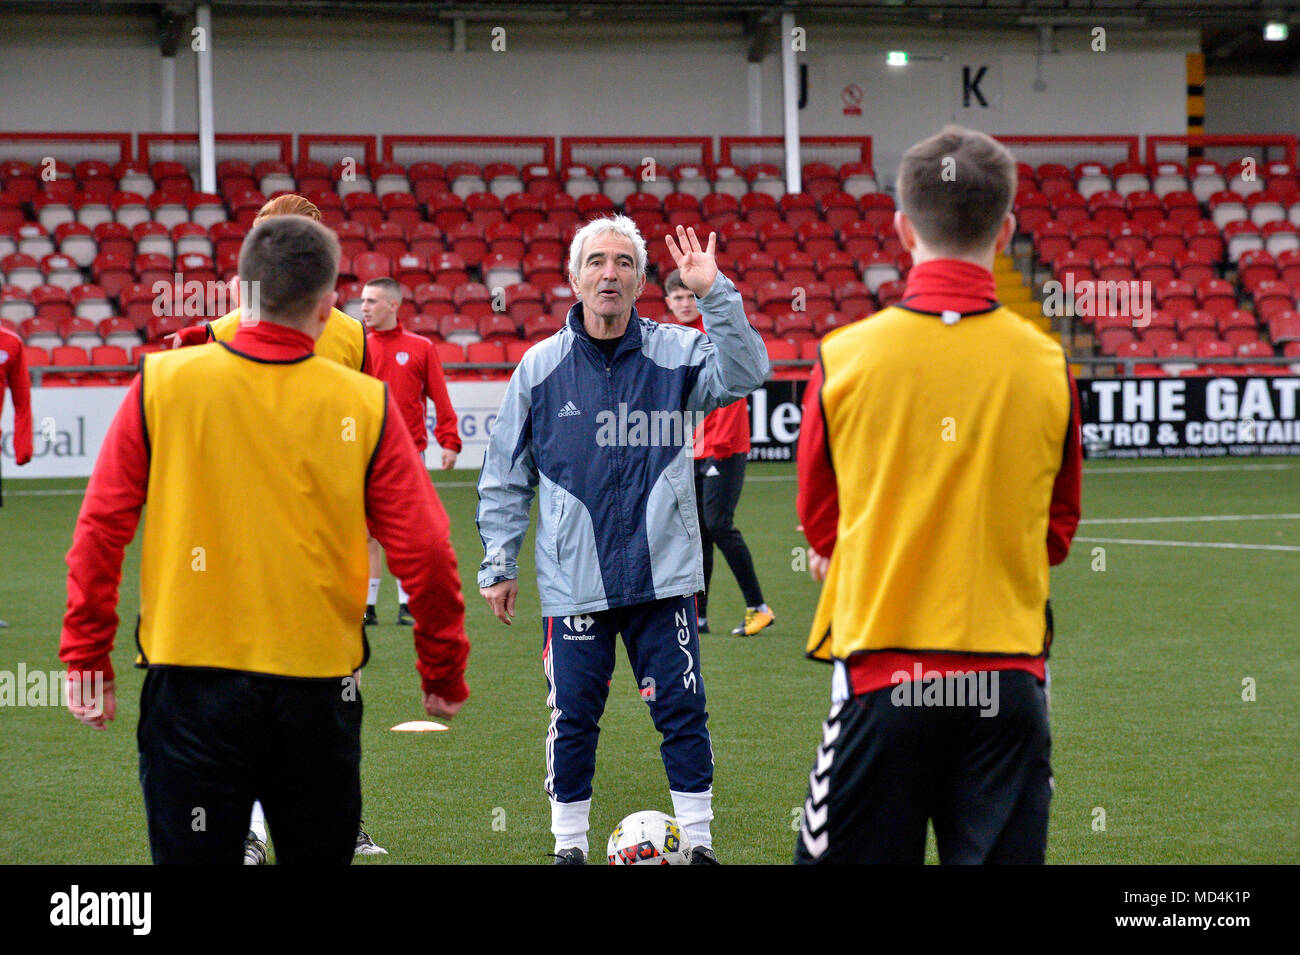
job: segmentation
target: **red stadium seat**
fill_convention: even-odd
[[[505,343],[506,354],[505,360],[517,365],[522,359],[524,355],[535,342],[523,340],[514,340]]]
[[[373,278],[386,277],[392,277],[392,264],[388,256],[378,252],[365,252],[353,257],[352,266],[358,282],[364,284]],[[358,192],[351,195],[359,195]]]
[[[429,219],[440,230],[445,234],[454,228],[469,221],[469,214],[465,205],[464,199],[450,192],[436,194],[428,202]]]
[[[368,236],[371,249],[393,260],[407,253],[409,249],[406,238],[406,231],[403,226],[395,222],[384,222],[368,228]]]
[[[565,232],[558,225],[548,222],[542,222],[525,230],[526,250],[529,255],[539,253],[553,255],[558,259],[565,256],[567,249],[565,241]]]
[[[513,221],[493,223],[485,227],[484,236],[488,244],[488,254],[503,254],[518,259],[522,259],[526,253],[526,246],[523,229],[517,222]]]
[[[489,224],[505,221],[506,215],[501,197],[489,192],[484,191],[465,195],[465,208],[469,217],[469,221],[479,227],[480,231]]]
[[[724,225],[719,231],[719,246],[739,259],[750,253],[759,251],[760,247],[757,227],[746,220],[740,220]]]
[[[1139,280],[1149,282],[1154,285],[1174,279],[1176,274],[1172,256],[1149,250],[1138,254],[1134,257],[1133,264]]]
[[[778,256],[798,249],[799,245],[794,227],[787,222],[774,220],[758,227],[759,237],[764,251],[774,256]]]
[[[557,332],[563,327],[563,319],[547,314],[541,314],[526,318],[522,324],[522,332],[525,338],[532,342],[536,342]]]
[[[471,221],[466,221],[447,231],[447,240],[451,251],[462,258],[467,266],[476,267],[480,265],[487,253],[487,242],[483,235],[481,226]]]
[[[740,196],[740,206],[745,220],[756,227],[778,220],[780,216],[779,206],[775,197],[768,193],[752,191]]]
[[[420,222],[407,231],[407,236],[409,252],[422,258],[429,259],[436,255],[446,251],[441,232],[437,226],[429,222]]]
[[[546,214],[546,221],[563,229],[576,228],[582,224],[585,220],[579,212],[576,198],[566,192],[557,192],[543,196],[542,201],[543,208]]]
[[[485,284],[490,288],[502,287],[515,284],[523,281],[524,273],[520,259],[516,256],[498,252],[489,254],[481,264],[481,270]]]
[[[1056,222],[1071,227],[1088,219],[1087,201],[1074,190],[1067,190],[1051,195],[1053,217]]]
[[[566,266],[558,255],[542,252],[530,252],[525,258],[523,264],[523,273],[526,281],[539,287],[546,288],[557,285],[564,284],[566,279]]]
[[[839,244],[836,235],[835,227],[828,222],[820,221],[811,221],[797,227],[796,233],[799,249],[813,256],[819,256],[829,253],[839,251]]]
[[[849,223],[858,219],[857,200],[849,193],[838,190],[822,194],[819,200],[822,212],[822,220],[833,229],[841,229]]]
[[[562,190],[559,178],[555,170],[542,163],[526,165],[522,170],[521,175],[525,191],[529,194],[539,196],[553,194]]]
[[[813,255],[806,251],[795,250],[777,256],[778,271],[782,280],[798,285],[803,285],[818,281],[818,276]]]
[[[1132,259],[1149,248],[1148,238],[1144,231],[1129,222],[1125,221],[1116,225],[1109,230],[1109,237],[1111,249]]]
[[[466,360],[464,347],[460,344],[443,341],[435,342],[435,348],[440,363],[444,365],[462,363]]]
[[[1195,310],[1197,302],[1193,286],[1189,282],[1181,280],[1174,280],[1155,286],[1154,293],[1157,305],[1161,310],[1177,315],[1185,314]]]
[[[484,343],[511,340],[516,340],[518,336],[518,328],[513,320],[506,314],[499,312],[495,312],[478,320],[478,332]],[[472,350],[476,345],[470,345]]]
[[[710,193],[700,200],[700,208],[701,214],[709,227],[715,230],[720,230],[729,223],[740,221],[741,217],[741,208],[738,200],[733,196],[723,193]]]
[[[871,313],[876,310],[876,301],[870,289],[863,282],[853,281],[837,286],[835,294],[836,310],[850,321]]]

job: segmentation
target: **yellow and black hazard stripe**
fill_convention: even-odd
[[[1204,95],[1205,73],[1204,53],[1193,53],[1186,56],[1187,109],[1187,136],[1198,137],[1205,135],[1205,99]],[[1203,146],[1189,146],[1187,154],[1189,161],[1203,157]]]

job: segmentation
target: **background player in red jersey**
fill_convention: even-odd
[[[32,417],[30,403],[30,381],[25,362],[22,343],[18,336],[0,327],[0,410],[3,409],[6,388],[13,390],[14,412],[14,435],[13,450],[18,466],[26,465],[32,457],[33,445]],[[0,506],[3,506],[3,494],[0,488]],[[8,624],[0,619],[0,629]]]
[[[435,437],[441,449],[441,470],[453,469],[462,446],[458,433],[458,420],[450,400],[437,352],[428,338],[405,331],[397,318],[402,298],[401,286],[392,278],[377,278],[364,285],[362,297],[362,317],[369,330],[369,347],[374,375],[387,383],[417,448],[422,456],[428,444],[428,433],[426,421],[427,399],[433,400],[436,411]],[[373,538],[370,542],[370,578],[365,623],[377,624],[376,604],[379,592],[382,548]],[[413,619],[407,607],[407,595],[398,581],[398,625],[413,625]]]
[[[764,600],[750,551],[740,531],[734,524],[734,515],[743,487],[745,468],[750,447],[750,426],[747,401],[742,399],[708,414],[694,432],[697,507],[700,521],[705,588],[697,597],[699,632],[708,634],[707,599],[712,577],[714,543],[721,550],[736,579],[746,603],[744,621],[730,632],[738,636],[752,636],[774,623],[774,614]],[[704,332],[702,319],[695,295],[683,283],[675,269],[665,280],[665,301],[676,322]]]

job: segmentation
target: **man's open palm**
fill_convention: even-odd
[[[665,236],[666,244],[680,274],[681,279],[688,289],[698,297],[703,297],[711,288],[718,272],[715,256],[716,233],[709,233],[707,248],[703,249],[693,228],[684,228],[680,225],[676,228],[677,240],[670,234]]]

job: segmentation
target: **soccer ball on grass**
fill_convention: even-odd
[[[691,847],[683,829],[674,818],[662,812],[649,810],[634,813],[626,817],[615,829],[608,840],[607,853],[609,865],[688,865]]]

